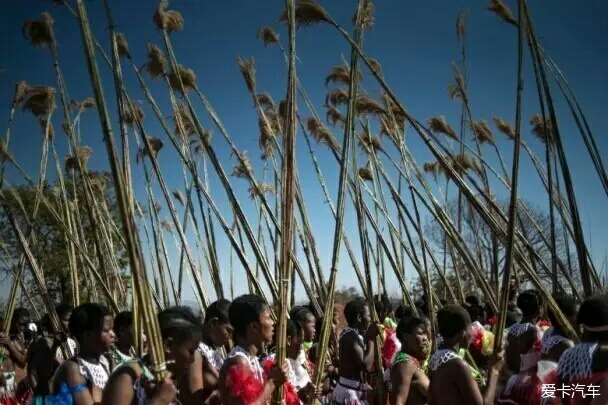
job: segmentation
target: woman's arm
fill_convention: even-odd
[[[410,387],[415,371],[415,367],[407,362],[401,362],[394,365],[390,370],[391,376],[391,384],[390,403],[394,405],[405,405],[409,395]]]
[[[197,350],[194,355],[194,362],[189,365],[188,374],[188,387],[190,395],[191,403],[196,404],[202,404],[205,400],[204,386],[203,371],[203,357],[201,353]]]

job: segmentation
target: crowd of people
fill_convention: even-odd
[[[377,402],[377,391],[382,390],[387,404],[552,404],[591,405],[608,404],[608,295],[589,296],[578,308],[575,299],[566,295],[555,295],[557,305],[579,334],[576,338],[568,335],[559,318],[547,308],[538,291],[528,290],[512,297],[505,320],[504,349],[497,353],[493,349],[498,317],[475,296],[469,296],[463,305],[445,304],[434,313],[435,327],[428,321],[429,307],[424,298],[414,307],[401,305],[394,309],[386,296],[375,296],[374,312],[383,323],[373,322],[368,301],[360,298],[348,302],[342,310],[347,325],[339,325],[336,314],[331,314],[333,327],[327,356],[318,356],[318,333],[322,322],[308,305],[290,309],[286,327],[286,360],[279,368],[275,356],[275,324],[270,306],[259,296],[247,294],[230,301],[222,299],[211,304],[202,316],[196,316],[189,307],[178,306],[164,309],[157,314],[165,360],[163,364],[151,360],[144,333],[138,332],[132,312],[121,312],[113,316],[103,305],[87,303],[74,308],[61,304],[55,309],[65,332],[56,333],[48,315],[34,324],[27,309],[16,308],[10,325],[0,325],[0,404],[104,404],[108,405],[125,404],[269,404],[282,386],[284,404],[363,404]],[[382,362],[382,384],[378,383],[378,360]],[[166,370],[164,380],[159,382],[153,377]],[[321,373],[320,386],[314,384],[316,372]],[[317,357],[327,357],[321,365]]]

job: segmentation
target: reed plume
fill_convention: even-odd
[[[187,106],[181,103],[180,102],[175,110],[175,114],[173,117],[175,132],[183,138],[193,136],[197,134],[197,130],[195,124],[189,111]]]
[[[331,83],[343,84],[348,86],[350,82],[350,75],[351,75],[349,66],[335,66],[331,68],[330,73],[326,76],[325,81],[325,85],[326,87]],[[362,76],[361,72],[358,68],[356,72],[357,80],[362,80]]]
[[[264,92],[256,95],[257,101],[257,103],[261,106],[265,113],[270,112],[274,112],[275,108],[275,104],[273,99],[272,99],[271,95],[266,92]]]
[[[367,132],[363,131],[363,133],[359,135],[359,145],[362,151],[366,153],[371,153],[384,152],[386,153],[382,146],[380,138],[376,136],[370,136]]]
[[[447,123],[444,116],[440,116],[438,117],[433,117],[429,118],[428,124],[432,132],[437,133],[441,133],[453,139],[458,139],[457,135],[453,128]]]
[[[552,122],[550,117],[543,118],[542,114],[536,114],[531,117],[529,121],[532,128],[532,132],[542,143],[547,143],[547,140],[553,141],[553,131],[554,131]]]
[[[358,115],[368,115],[379,116],[386,113],[386,112],[382,105],[378,102],[370,97],[366,95],[358,95],[355,102],[355,110]]]
[[[92,148],[87,146],[83,146],[78,149],[76,155],[70,155],[66,157],[65,165],[65,169],[66,173],[70,173],[74,171],[79,171],[79,167],[86,168],[86,164],[93,152]]]
[[[456,33],[458,41],[460,42],[466,37],[467,29],[467,14],[464,12],[460,12],[457,17],[456,22]]]
[[[175,70],[171,70],[171,71],[168,75],[169,82],[172,88],[177,91],[181,91],[180,78],[185,90],[188,91],[196,88],[196,76],[193,70],[189,68],[186,68],[178,64],[177,69],[177,73]]]
[[[180,190],[176,190],[172,192],[172,193],[176,200],[178,200],[182,206],[185,206],[185,200],[183,195]]]
[[[24,93],[21,98],[24,111],[28,110],[38,118],[46,118],[56,108],[55,99],[56,90],[52,87],[32,86],[27,85],[24,89]]]
[[[515,138],[515,131],[513,127],[505,121],[500,118],[501,117],[493,116],[493,118],[492,118],[497,129],[502,133],[510,140],[516,139]]]
[[[251,199],[259,198],[263,194],[269,193],[270,194],[275,194],[276,191],[274,185],[265,183],[261,183],[251,187],[248,190],[249,195]]]
[[[368,160],[368,163],[363,167],[359,168],[358,173],[359,177],[363,180],[371,182],[375,181],[374,180],[373,172],[371,166],[370,162]]]
[[[125,107],[124,114],[123,118],[125,123],[130,126],[134,126],[138,121],[140,122],[144,120],[145,115],[141,107],[132,103],[131,105]]]
[[[240,71],[245,81],[248,91],[255,96],[256,92],[255,69],[254,65],[254,61],[253,57],[246,59],[244,59],[239,56],[237,58],[237,62]]]
[[[117,33],[115,37],[117,46],[118,52],[120,56],[128,56],[129,54],[129,46],[125,36],[123,33]]]
[[[152,79],[156,79],[165,75],[165,69],[166,59],[165,55],[161,49],[157,46],[153,44],[148,43],[146,47],[148,52],[147,56],[148,60],[144,66],[144,68],[148,73]]]
[[[330,16],[323,7],[318,4],[315,0],[298,0],[296,6],[295,12],[296,24],[297,27],[308,27],[323,22],[333,24],[333,21]],[[279,23],[287,23],[287,10],[284,10],[279,18]]]
[[[253,168],[251,164],[250,160],[246,154],[246,150],[242,152],[237,152],[239,160],[239,164],[233,166],[233,176],[246,179],[253,176]]]
[[[360,12],[359,20],[359,28],[363,30],[367,30],[372,28],[374,24],[374,19],[373,15],[375,8],[372,2],[368,0],[364,5]],[[352,24],[356,26],[357,24],[357,15],[359,12],[356,12],[352,19]]]
[[[46,12],[42,14],[42,19],[37,19],[27,20],[22,27],[22,35],[35,47],[45,48],[50,46],[53,40],[52,31],[53,20],[50,14]]]
[[[494,13],[498,16],[504,21],[512,25],[517,26],[518,24],[511,11],[501,0],[490,0],[490,3],[488,7],[488,10]]]
[[[327,104],[324,106],[326,109],[326,120],[328,124],[334,127],[339,123],[342,127],[346,121],[346,117],[342,115],[339,111],[334,105]]]
[[[183,29],[184,21],[183,17],[180,13],[174,10],[166,10],[169,5],[169,0],[162,0],[159,4],[155,13],[153,16],[153,20],[158,30],[165,30],[169,33],[175,32]]]
[[[306,125],[308,130],[313,137],[318,143],[323,144],[327,146],[331,149],[335,151],[339,150],[340,146],[336,139],[333,135],[320,121],[313,117],[309,117],[306,121]]]
[[[262,39],[263,43],[266,48],[269,44],[279,43],[279,35],[270,27],[268,27],[264,26],[266,27],[261,27],[257,32],[257,37],[261,39]]]
[[[326,94],[325,104],[330,105],[336,107],[340,105],[344,105],[348,104],[349,97],[347,90],[343,89],[336,88],[331,90]]]
[[[473,122],[469,125],[474,134],[474,137],[478,140],[480,144],[487,143],[495,145],[494,137],[490,128],[486,120],[480,120],[482,121]]]

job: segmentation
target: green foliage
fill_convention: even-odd
[[[72,294],[71,275],[68,254],[68,240],[62,227],[51,212],[42,202],[39,206],[37,217],[32,221],[37,192],[35,187],[25,185],[14,187],[17,196],[7,190],[3,190],[2,198],[13,215],[26,236],[31,231],[30,247],[38,264],[43,271],[47,288],[55,301],[71,303]],[[78,226],[83,237],[81,243],[88,253],[90,260],[97,264],[94,246],[94,236],[85,203],[83,181],[79,175],[68,175],[64,182],[70,209],[74,214]],[[118,208],[110,174],[103,172],[89,172],[87,175],[91,182],[94,197],[102,214],[96,219],[99,221],[114,222],[115,229],[122,230],[118,217]],[[17,269],[19,258],[22,252],[19,242],[10,225],[6,212],[0,209],[0,240],[4,246],[0,248],[3,260],[0,261],[0,272],[11,274]],[[89,270],[80,259],[81,255],[76,251],[79,282],[80,298],[82,302],[89,301],[98,294],[102,296],[100,292],[93,289],[95,284]],[[60,183],[44,184],[43,193],[53,206],[54,211],[63,215],[65,211],[61,197]],[[111,232],[113,253],[121,270],[125,269],[128,262],[125,250],[116,232]],[[25,276],[27,285],[31,287],[30,292],[34,298],[39,296],[38,289],[32,279],[30,270],[26,267]]]

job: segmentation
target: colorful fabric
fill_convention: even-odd
[[[69,351],[69,357],[67,358],[71,358],[75,356],[77,351],[77,345],[76,341],[69,337],[68,336],[67,340]],[[60,360],[61,361],[65,360],[60,346],[56,350],[56,358]]]
[[[225,359],[220,350],[213,348],[202,342],[199,345],[198,350],[218,372],[221,368]]]
[[[390,329],[384,329],[384,343],[381,351],[382,355],[382,360],[383,368],[386,369],[390,367],[396,354],[401,350],[401,343],[396,336],[396,332]]]
[[[384,326],[391,329],[395,330],[397,327],[397,323],[394,322],[390,317],[386,317],[384,321]]]

